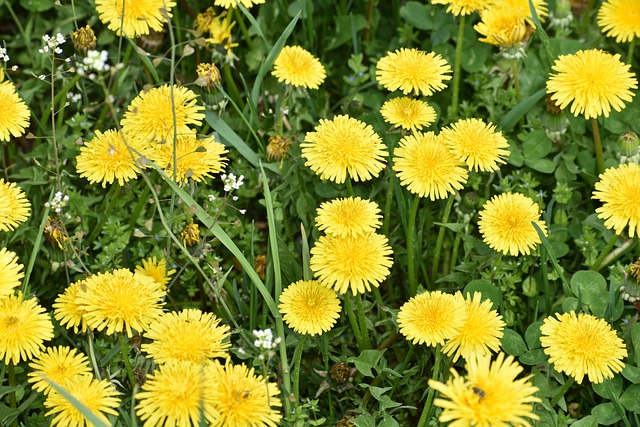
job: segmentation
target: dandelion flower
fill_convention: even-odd
[[[64,386],[68,381],[77,376],[82,375],[91,375],[91,370],[88,359],[84,354],[78,353],[76,349],[64,346],[59,346],[55,347],[49,347],[28,365],[35,371],[28,374],[29,377],[28,382],[33,383],[33,388],[38,391],[48,395],[52,388],[51,384],[47,379],[52,381],[59,385]]]
[[[463,184],[467,181],[468,171],[462,167],[462,162],[448,149],[440,135],[436,136],[433,132],[422,133],[417,131],[414,135],[407,135],[400,140],[399,145],[394,151],[393,168],[400,180],[401,184],[407,187],[409,191],[421,197],[428,197],[432,200],[445,198],[463,188]]]
[[[301,280],[292,284],[283,291],[280,296],[280,303],[278,307],[287,325],[300,334],[319,335],[330,330],[340,316],[340,302],[335,292],[323,286],[315,280],[307,281]]]
[[[600,180],[596,183],[592,198],[601,201],[604,205],[596,209],[599,218],[605,220],[604,224],[607,228],[615,230],[616,234],[621,235],[628,224],[629,226],[629,236],[633,237],[640,234],[640,206],[637,201],[640,196],[640,166],[635,163],[626,163],[614,168],[610,168],[600,175]]]
[[[465,322],[467,314],[464,302],[452,295],[438,291],[425,292],[412,298],[400,308],[397,318],[400,331],[406,338],[416,344],[424,344],[431,346],[443,343],[455,335]]]
[[[215,361],[211,367],[211,375],[215,381],[212,392],[215,403],[215,408],[220,414],[218,426],[233,427],[277,427],[282,417],[279,411],[282,403],[278,397],[280,392],[276,384],[269,382],[261,376],[255,376],[253,368],[249,369],[244,365],[233,365],[228,363],[224,366]]]
[[[293,86],[302,87],[313,89],[318,89],[319,85],[323,82],[326,76],[325,69],[318,59],[306,50],[299,46],[284,46],[274,63],[274,70],[272,73],[279,81]]]
[[[479,119],[463,119],[442,130],[441,133],[442,138],[451,151],[465,163],[470,170],[488,172],[493,172],[499,169],[499,164],[506,164],[505,158],[509,156],[510,152],[506,149],[510,146],[500,131],[496,131],[496,126],[490,123],[488,125]]]
[[[16,287],[20,286],[20,281],[24,276],[24,272],[22,272],[23,266],[22,264],[18,263],[18,259],[15,253],[7,250],[6,248],[0,248],[0,300],[1,300],[13,294]]]
[[[142,260],[142,266],[138,265],[135,269],[135,273],[138,273],[150,277],[160,286],[162,290],[166,290],[167,286],[171,279],[171,276],[177,271],[174,269],[168,270],[166,263],[166,259],[163,258],[158,261],[154,255],[153,257]]]
[[[105,414],[118,415],[117,409],[120,404],[119,400],[116,396],[119,394],[108,380],[99,381],[90,376],[80,375],[70,379],[64,384],[64,388],[70,394],[80,403],[84,406],[95,416],[107,425],[111,425]],[[59,393],[52,391],[44,402],[44,406],[50,410],[45,415],[55,415],[51,425],[64,427],[92,425],[78,409],[69,401]]]
[[[99,273],[85,279],[86,291],[78,294],[76,301],[80,309],[84,311],[83,318],[89,327],[101,331],[105,328],[108,335],[126,331],[128,337],[133,336],[132,329],[141,332],[146,331],[150,323],[158,318],[161,314],[164,303],[162,300],[166,293],[159,288],[153,279],[143,275],[132,273],[124,268],[106,273]]]
[[[214,174],[221,172],[225,166],[227,159],[224,155],[227,151],[223,144],[217,142],[213,136],[200,140],[199,141],[195,133],[189,133],[191,134],[178,136],[176,142],[176,181],[181,185],[186,184],[189,179],[199,182],[204,182],[206,177],[210,177]],[[158,166],[164,169],[166,174],[173,179],[174,169],[173,163],[174,155],[174,144],[170,142],[157,145],[150,157]]]
[[[429,380],[429,386],[441,394],[441,398],[435,399],[434,404],[444,409],[438,419],[442,422],[453,421],[450,426],[474,426],[478,427],[507,426],[529,427],[532,425],[529,420],[538,420],[539,418],[534,412],[533,404],[542,401],[534,395],[540,390],[530,383],[531,375],[517,379],[524,369],[510,356],[506,357],[501,352],[495,361],[491,362],[491,355],[472,357],[466,362],[467,376],[462,378],[453,368],[451,371],[453,375],[446,384],[433,380]]]
[[[6,231],[13,230],[20,224],[28,219],[30,211],[30,204],[26,197],[24,192],[14,183],[7,183],[0,177],[0,231]]]
[[[6,364],[12,363],[17,364],[22,360],[29,360],[40,353],[45,347],[43,342],[53,338],[53,325],[49,316],[43,307],[38,304],[35,298],[24,299],[22,293],[18,291],[18,295],[11,295],[0,300],[0,346],[0,359]]]
[[[150,152],[143,139],[115,130],[108,130],[103,133],[96,129],[96,136],[81,148],[81,153],[77,157],[77,164],[76,169],[80,176],[86,178],[92,183],[101,182],[103,188],[117,180],[120,185],[136,177],[141,168],[139,161],[141,156],[147,156]]]
[[[501,315],[496,311],[491,309],[492,305],[490,300],[481,301],[481,294],[476,291],[471,299],[465,298],[458,292],[456,296],[460,303],[465,305],[466,316],[466,320],[463,325],[449,340],[443,348],[443,352],[449,355],[454,354],[453,359],[454,363],[461,356],[466,360],[473,356],[481,356],[500,349],[501,342],[500,341],[504,334],[503,330],[505,325]]]
[[[586,119],[595,118],[601,115],[608,117],[612,108],[619,112],[626,107],[624,101],[631,102],[634,93],[630,89],[637,89],[638,83],[634,73],[630,71],[630,65],[622,62],[619,54],[614,55],[598,49],[582,50],[572,55],[561,55],[555,62],[552,68],[557,74],[551,75],[547,83],[547,92],[552,94],[551,99],[557,103],[562,110],[572,103],[570,110],[575,116],[584,114]]]
[[[126,36],[132,38],[141,35],[145,35],[150,33],[150,29],[156,31],[161,32],[164,24],[171,15],[171,9],[177,4],[171,0],[137,0],[133,1],[121,0],[96,0],[96,9],[99,15],[100,20],[119,36],[123,33]]]
[[[185,361],[197,364],[203,364],[213,358],[227,356],[230,345],[228,341],[230,331],[228,326],[219,324],[221,320],[212,313],[205,313],[197,309],[185,309],[179,312],[171,312],[163,314],[151,323],[144,336],[154,341],[148,344],[142,344],[142,350],[149,354],[158,365],[173,360]]]
[[[310,167],[322,179],[328,179],[337,183],[344,183],[348,174],[350,178],[356,181],[367,181],[378,175],[384,167],[383,160],[387,153],[380,137],[376,134],[371,126],[346,115],[338,115],[332,120],[321,119],[319,124],[313,132],[308,132],[301,146],[302,150],[302,156],[307,160],[305,165]]]
[[[136,406],[136,413],[142,420],[145,426],[165,426],[186,427],[203,425],[202,414],[206,421],[206,425],[218,426],[218,414],[214,407],[215,403],[212,392],[215,385],[214,378],[206,372],[204,366],[181,361],[172,360],[161,366],[152,374],[147,377],[141,392],[136,395],[138,402]]]
[[[246,9],[250,8],[254,5],[259,4],[264,4],[266,0],[215,0],[214,5],[222,7],[226,9],[233,8],[237,7],[238,4],[242,4]]]
[[[396,127],[400,127],[407,130],[418,130],[423,127],[427,127],[433,123],[437,117],[435,110],[426,102],[406,97],[399,97],[388,100],[384,103],[380,111],[385,121]]]
[[[494,0],[487,2],[487,8],[493,8],[498,7],[513,11],[513,13],[518,13],[522,18],[526,19],[527,23],[533,27],[535,27],[529,6],[528,0]],[[532,0],[534,8],[541,22],[543,22],[548,15],[548,6],[546,0]]]
[[[536,230],[531,223],[535,222],[546,236],[546,223],[540,219],[540,209],[537,203],[531,199],[519,193],[504,193],[493,197],[485,203],[480,213],[479,230],[486,244],[492,248],[506,255],[530,254],[532,248],[541,241]]]
[[[592,383],[600,383],[622,371],[624,364],[621,360],[628,355],[624,342],[616,333],[606,321],[586,313],[577,314],[572,310],[570,313],[556,314],[557,319],[552,316],[546,318],[540,328],[542,334],[540,341],[545,353],[549,356],[549,362],[554,364],[554,368],[560,372],[564,372],[574,378],[580,385],[586,374]]]
[[[76,334],[79,330],[84,331],[88,328],[84,319],[85,310],[78,304],[78,296],[82,294],[86,291],[86,285],[84,280],[73,283],[65,289],[65,291],[57,297],[53,305],[55,319],[59,321],[61,325],[69,329],[73,328]]]
[[[14,85],[10,81],[0,82],[0,110],[2,114],[0,118],[0,141],[9,141],[11,136],[15,137],[19,137],[23,135],[25,130],[29,125],[30,112],[27,106],[17,93]]]
[[[196,104],[196,95],[193,91],[181,86],[164,85],[141,93],[131,102],[121,122],[124,132],[139,135],[144,139],[162,142],[174,139],[174,110],[175,112],[175,135],[189,135],[193,132],[188,126],[193,125],[201,125],[204,115],[201,111],[205,108]]]
[[[350,198],[336,199],[321,204],[317,211],[315,222],[319,230],[331,235],[338,236],[359,235],[368,234],[373,232],[382,225],[381,218],[381,212],[378,206],[375,202],[357,197],[348,197]]]
[[[430,96],[434,93],[442,90],[447,87],[444,82],[451,79],[451,68],[445,59],[433,52],[427,53],[421,50],[402,48],[394,52],[390,52],[377,62],[376,76],[379,83],[390,91],[401,90],[406,95],[412,92],[416,95]]]
[[[473,28],[485,38],[479,38],[479,41],[506,48],[514,47],[522,41],[526,34],[526,29],[525,18],[517,9],[500,6],[495,6],[481,11],[481,21]]]
[[[392,250],[388,243],[388,239],[383,235],[372,233],[363,235],[338,237],[329,235],[321,236],[311,251],[310,267],[323,285],[334,288],[338,293],[343,294],[350,290],[355,295],[371,290],[372,285],[376,287],[389,275],[392,264]]]
[[[609,0],[602,3],[597,16],[598,24],[602,28],[602,32],[611,37],[615,37],[617,43],[624,42],[630,42],[636,37],[640,37],[640,0]]]
[[[489,4],[489,0],[432,0],[432,4],[448,5],[446,12],[451,13],[456,16],[463,15],[468,15],[478,11],[484,8]]]

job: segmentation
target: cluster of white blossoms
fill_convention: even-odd
[[[52,209],[57,213],[61,213],[67,205],[69,200],[69,196],[58,190],[51,201],[44,204],[46,208]]]
[[[10,59],[8,54],[6,48],[1,48],[0,46],[0,60],[4,61],[5,62],[9,62]]]
[[[229,175],[225,174],[221,175],[221,178],[224,184],[224,191],[229,192],[233,190],[238,190],[244,183],[244,177],[245,176],[241,175],[237,177],[232,173],[227,174]]]
[[[281,342],[280,336],[274,339],[271,329],[268,328],[264,330],[253,330],[253,334],[255,338],[254,344],[258,349],[272,350]]]
[[[44,47],[38,51],[41,53],[48,53],[50,49],[57,54],[61,54],[63,51],[59,46],[65,43],[66,39],[61,33],[57,33],[55,37],[52,37],[46,33],[42,38],[45,43]]]

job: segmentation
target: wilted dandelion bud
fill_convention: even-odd
[[[221,75],[219,70],[215,64],[211,63],[201,63],[197,66],[196,70],[198,77],[195,82],[199,86],[209,89],[214,88],[216,84],[220,84],[221,80]]]
[[[640,302],[640,259],[639,259],[624,270],[624,278],[621,286],[620,287],[620,297],[624,300],[634,304]]]
[[[461,204],[465,211],[472,211],[476,209],[477,209],[479,202],[479,196],[474,192],[468,192],[463,195]]]
[[[152,52],[156,52],[161,46],[164,41],[165,37],[164,31],[158,31],[150,28],[149,33],[140,35],[137,40],[137,44],[145,50]]]
[[[260,255],[256,255],[254,259],[254,269],[256,273],[261,280],[265,280],[266,274],[266,266],[267,260],[265,255],[261,254]]]
[[[68,239],[64,234],[62,230],[62,223],[49,217],[47,217],[43,233],[47,241],[51,243],[56,245],[61,250],[65,250],[64,244]]]
[[[271,161],[276,160],[280,160],[286,155],[291,144],[290,140],[282,136],[278,135],[270,136],[267,148],[266,146],[267,159]]]
[[[625,131],[619,135],[617,143],[620,154],[629,157],[634,155],[638,153],[638,149],[640,146],[640,139],[636,133],[631,131]]]
[[[343,362],[339,362],[332,366],[330,370],[330,377],[333,383],[340,385],[344,384],[350,379],[351,371],[347,364]]]
[[[556,101],[552,99],[552,94],[547,93],[546,98],[546,106],[545,104],[546,109],[550,114],[557,115],[561,114],[563,110],[560,107],[556,102]]]
[[[94,32],[90,26],[86,25],[73,32],[73,36],[72,37],[75,50],[80,54],[85,55],[87,51],[96,48],[96,38]]]
[[[185,226],[180,235],[180,239],[185,246],[192,246],[200,242],[199,227],[196,223],[190,223]]]

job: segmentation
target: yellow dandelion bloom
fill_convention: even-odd
[[[279,81],[293,86],[314,89],[318,89],[319,85],[323,82],[326,76],[325,69],[318,59],[305,49],[299,46],[284,46],[274,63],[274,70],[272,73]]]
[[[234,365],[227,363],[224,367],[216,361],[211,366],[209,374],[213,377],[214,381],[212,392],[216,410],[220,413],[220,417],[217,426],[234,427],[277,427],[282,417],[279,411],[282,404],[278,396],[280,392],[276,384],[269,382],[261,376],[256,376],[253,368],[249,369],[244,365]]]
[[[171,276],[177,271],[174,269],[169,270],[166,265],[166,259],[162,258],[158,261],[156,257],[155,256],[142,260],[142,265],[137,265],[134,272],[151,277],[159,286],[160,284],[162,290],[166,290],[167,286],[171,279]]]
[[[332,290],[323,286],[316,280],[307,281],[302,280],[293,283],[284,290],[279,297],[280,303],[278,307],[287,325],[297,333],[314,335],[329,331],[335,324],[340,315],[340,303],[336,293]]]
[[[0,110],[2,114],[0,118],[0,141],[9,141],[11,136],[15,137],[19,137],[23,135],[25,130],[29,125],[30,112],[28,107],[18,94],[14,85],[10,81],[0,82]]]
[[[407,130],[418,130],[424,127],[428,127],[434,122],[437,117],[435,110],[426,102],[406,97],[399,97],[388,100],[384,103],[380,111],[385,121],[396,127],[400,127]]]
[[[215,0],[214,5],[222,7],[226,9],[233,8],[237,7],[238,4],[242,4],[246,8],[250,8],[254,5],[260,4],[264,4],[266,0]]]
[[[218,419],[219,415],[214,406],[214,401],[212,391],[215,386],[214,377],[208,374],[204,366],[187,362],[172,360],[161,366],[152,374],[147,377],[141,392],[136,395],[138,402],[136,406],[136,413],[142,420],[145,426],[164,426],[187,427],[204,425],[219,426]],[[205,416],[201,421],[201,414]]]
[[[17,226],[25,221],[29,218],[30,210],[30,204],[24,192],[13,182],[7,183],[0,177],[0,231],[5,231],[14,230]]]
[[[461,356],[466,360],[473,356],[482,356],[493,351],[498,352],[501,345],[500,341],[504,334],[503,330],[505,325],[501,315],[496,311],[491,309],[492,305],[490,300],[481,301],[482,295],[476,291],[471,299],[464,298],[459,291],[455,296],[465,307],[466,314],[466,320],[463,325],[449,340],[443,348],[443,352],[448,355],[454,354],[453,359],[454,363]]]
[[[17,295],[11,295],[0,300],[0,346],[0,359],[6,364],[12,363],[17,364],[22,360],[29,360],[40,353],[45,347],[43,342],[53,338],[53,325],[49,316],[43,307],[38,304],[35,298],[25,299],[19,291]]]
[[[401,90],[406,95],[412,92],[416,95],[430,96],[434,93],[442,90],[447,87],[444,82],[451,79],[451,68],[445,59],[433,52],[428,53],[421,50],[403,48],[389,53],[378,61],[376,68],[376,76],[379,83],[390,91]]]
[[[28,374],[28,382],[33,383],[33,388],[47,396],[53,389],[50,383],[47,379],[52,381],[61,386],[65,386],[68,381],[77,376],[82,375],[91,375],[91,368],[87,357],[83,353],[78,353],[76,349],[64,346],[59,346],[48,348],[28,365],[34,371]]]
[[[528,0],[492,0],[487,2],[487,7],[499,7],[511,10],[515,13],[518,13],[522,18],[526,19],[527,23],[533,27],[535,27],[530,10]],[[548,15],[548,6],[546,0],[532,0],[535,11],[542,23]]]
[[[526,30],[525,17],[516,9],[499,6],[495,6],[481,11],[481,21],[473,28],[485,38],[479,38],[479,41],[506,48],[514,47],[522,41],[526,34]]]
[[[466,361],[467,377],[462,377],[452,368],[452,375],[446,384],[432,380],[428,381],[430,386],[441,394],[441,398],[435,399],[434,404],[444,409],[439,418],[442,423],[451,422],[450,426],[468,426],[485,427],[506,426],[529,427],[533,424],[529,421],[540,419],[534,412],[533,404],[542,401],[534,395],[540,390],[530,383],[531,375],[521,378],[517,378],[523,371],[523,367],[516,362],[512,356],[505,357],[503,353],[499,353],[496,360],[492,362],[490,355],[472,357]]]
[[[145,35],[150,33],[150,29],[161,32],[165,23],[171,16],[171,9],[177,4],[172,0],[137,0],[133,1],[119,0],[96,0],[96,9],[99,15],[101,22],[107,25],[107,27],[118,35],[124,34],[126,36],[132,38],[141,35]]]
[[[566,108],[571,102],[570,112],[577,116],[583,113],[586,119],[595,118],[601,115],[608,117],[612,108],[619,112],[626,107],[625,101],[630,103],[634,94],[630,89],[637,89],[638,83],[634,73],[630,71],[630,65],[622,62],[619,54],[614,55],[597,49],[579,51],[572,55],[561,55],[555,62],[552,68],[557,74],[551,75],[547,83],[547,93],[552,94],[551,99],[556,102],[561,109]]]
[[[18,263],[17,255],[13,252],[9,251],[5,248],[0,248],[0,300],[13,294],[16,287],[20,286],[21,282],[20,281],[24,276],[24,272],[20,271],[25,267],[22,264]]]
[[[199,86],[209,89],[215,88],[216,84],[221,84],[221,76],[220,71],[216,65],[212,63],[199,63],[196,68],[196,73],[198,77],[195,82]]]
[[[362,235],[374,232],[382,225],[381,218],[381,212],[376,202],[358,197],[347,197],[349,198],[336,199],[322,203],[317,210],[317,215],[315,219],[316,227],[327,234],[337,236]]]
[[[154,340],[150,343],[142,343],[142,350],[149,354],[158,365],[173,360],[185,361],[198,364],[203,364],[213,358],[220,357],[227,357],[230,345],[228,341],[230,330],[228,326],[220,324],[220,320],[212,313],[205,313],[197,309],[185,309],[179,312],[164,313],[151,323],[144,337]]]
[[[387,153],[381,139],[370,125],[346,115],[338,115],[332,120],[320,119],[320,123],[313,132],[308,132],[300,145],[302,149],[302,156],[307,160],[305,165],[310,167],[322,179],[328,179],[337,183],[344,183],[348,174],[350,178],[356,181],[367,181],[378,175],[384,167],[383,160]]]
[[[431,0],[432,4],[448,5],[447,9],[447,13],[451,13],[456,16],[463,15],[468,15],[481,10],[487,6],[491,2],[488,0]]]
[[[388,239],[383,235],[371,233],[363,235],[338,237],[329,235],[320,237],[311,251],[310,267],[323,285],[334,288],[338,293],[343,294],[350,290],[355,295],[371,290],[371,286],[377,287],[389,275],[392,264],[392,250],[388,243]]]
[[[78,296],[82,294],[86,291],[86,285],[84,280],[72,283],[62,294],[60,294],[56,299],[53,305],[55,319],[59,321],[61,325],[69,329],[73,328],[75,334],[79,330],[83,332],[88,328],[84,317],[86,310],[81,307],[78,302]]]
[[[505,193],[493,197],[483,205],[478,224],[479,230],[486,244],[495,250],[507,255],[530,254],[532,248],[541,241],[536,230],[531,223],[535,222],[546,235],[546,223],[540,219],[540,208],[535,201],[519,193]]]
[[[409,191],[421,197],[428,197],[432,200],[445,198],[463,188],[463,184],[467,181],[468,171],[462,167],[463,163],[446,145],[442,137],[431,132],[423,133],[417,132],[414,134],[403,137],[394,151],[393,167],[402,185],[407,187]]]
[[[640,37],[640,0],[608,0],[602,3],[598,12],[597,19],[598,25],[602,28],[602,32],[610,37],[615,37],[617,43],[624,42],[630,42],[636,37]]]
[[[116,396],[119,394],[111,383],[107,380],[100,381],[92,378],[91,376],[79,375],[68,380],[64,385],[65,390],[91,412],[95,416],[107,425],[111,425],[105,414],[118,415],[117,409],[120,404],[119,400]],[[44,406],[49,409],[47,416],[54,415],[51,425],[64,427],[92,425],[78,409],[69,401],[59,393],[52,391],[44,402]]]
[[[81,153],[77,157],[76,169],[80,176],[86,178],[92,183],[101,182],[103,188],[117,180],[120,186],[129,180],[135,179],[142,168],[140,164],[141,156],[146,156],[150,154],[150,150],[144,140],[131,134],[125,134],[121,131],[109,130],[103,133],[96,129],[96,136],[89,142],[80,148]]]
[[[486,124],[480,119],[463,119],[442,130],[441,133],[442,138],[451,151],[465,163],[470,170],[488,172],[493,172],[499,169],[499,164],[504,164],[510,153],[507,149],[510,146],[501,131],[496,131],[496,126],[490,123]]]
[[[199,225],[194,223],[186,224],[180,234],[180,239],[185,247],[192,246],[200,243],[200,236]]]
[[[592,383],[600,383],[620,372],[624,367],[623,358],[627,356],[627,351],[623,341],[606,321],[586,313],[577,314],[572,310],[570,313],[556,314],[557,319],[552,316],[546,318],[540,328],[542,334],[540,341],[545,353],[549,356],[549,360],[557,371],[564,372],[574,378],[580,385],[586,374]]]
[[[84,313],[82,317],[89,327],[101,331],[105,329],[108,335],[118,332],[126,331],[128,338],[133,335],[133,329],[139,332],[146,331],[150,323],[158,318],[162,313],[163,299],[166,293],[159,288],[153,279],[143,275],[133,273],[125,269],[120,269],[105,273],[99,273],[91,276],[84,280],[85,292],[79,292],[75,302]]]
[[[465,323],[467,312],[464,302],[452,295],[438,291],[426,292],[413,297],[400,308],[397,318],[400,331],[406,338],[416,344],[425,344],[430,347],[443,343],[454,336]]]
[[[227,158],[223,155],[228,152],[223,144],[217,142],[213,136],[199,140],[194,132],[178,136],[176,142],[176,161],[175,180],[181,185],[186,184],[189,179],[199,182],[204,182],[206,178],[223,171]],[[170,178],[174,178],[174,145],[170,140],[163,144],[158,144],[149,156],[159,167],[164,168],[165,172]]]
[[[626,163],[614,168],[610,168],[600,175],[600,180],[596,183],[592,198],[602,201],[603,205],[596,209],[599,218],[603,219],[607,228],[615,230],[616,234],[621,235],[628,224],[630,238],[640,234],[640,206],[638,202],[640,195],[640,166],[635,163]]]
[[[175,135],[190,135],[192,131],[189,126],[194,125],[200,126],[204,118],[203,107],[195,104],[197,96],[193,91],[181,86],[164,85],[141,93],[131,102],[121,122],[122,130],[128,134],[140,135],[143,139],[163,142],[174,139],[174,111],[175,113]]]

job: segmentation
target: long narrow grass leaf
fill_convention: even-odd
[[[542,231],[538,224],[532,221],[532,224],[539,236],[548,256],[551,261],[554,268],[559,277],[567,289],[571,289],[570,285],[565,276],[563,270],[558,263],[553,250],[549,241],[545,235]]]
[[[524,99],[506,114],[499,123],[499,128],[506,132],[510,132],[525,114],[538,102],[546,95],[546,88],[542,88],[530,96]]]
[[[261,28],[259,24],[250,12],[246,8],[242,3],[238,3],[238,6],[241,11],[247,18],[251,23],[252,26],[255,30],[258,35],[264,42],[268,49],[272,48],[263,33]]]
[[[145,54],[141,54],[142,49],[138,47],[134,41],[129,38],[125,38],[133,48],[133,49],[136,54],[145,65],[148,71],[150,72],[155,84],[159,84],[161,80],[160,79],[154,66],[149,58]]]
[[[43,377],[54,389],[58,393],[68,401],[84,416],[86,420],[93,424],[96,427],[111,427],[103,421],[93,413],[85,406],[80,402],[64,388],[52,380],[44,376]]]
[[[552,53],[549,38],[546,32],[543,28],[540,20],[536,10],[533,4],[532,0],[528,0],[529,7],[530,11],[535,27],[536,31],[535,32],[539,35],[546,52],[550,64],[553,64],[555,56]]]

